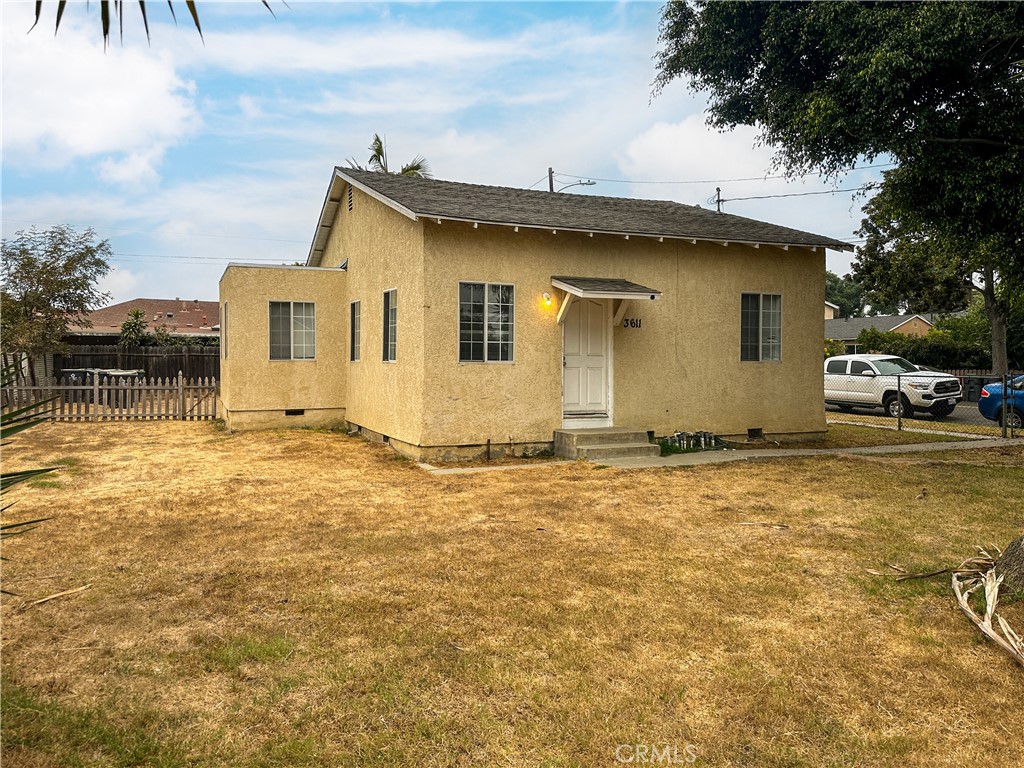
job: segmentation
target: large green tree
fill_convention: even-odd
[[[826,271],[825,284],[825,300],[838,306],[837,316],[843,318],[860,316],[864,309],[863,287],[856,280],[849,276],[840,276],[830,271]]]
[[[966,302],[965,281],[980,286],[979,274],[1005,302],[993,301],[993,365],[1005,364],[1005,349],[998,350],[998,316],[1020,293],[1024,239],[1024,3],[828,3],[670,2],[663,11],[656,89],[664,88],[677,77],[686,77],[695,90],[708,92],[710,125],[726,129],[741,125],[758,126],[763,141],[777,148],[777,165],[794,174],[817,171],[837,177],[864,159],[891,158],[898,166],[884,176],[879,216],[869,216],[866,248],[857,275],[868,291],[894,298],[886,281],[872,282],[888,265],[904,270],[904,263],[927,267],[932,278],[950,272],[932,260],[956,258],[970,262],[959,272],[958,300]],[[904,284],[935,293],[929,282],[901,274]],[[900,297],[900,301],[926,302],[929,297],[912,293]]]
[[[887,300],[904,302],[911,312],[952,311],[967,308],[973,293],[981,298],[988,324],[992,369],[998,372],[1009,371],[1008,342],[1008,322],[1013,313],[1024,307],[1021,281],[1015,273],[1018,248],[1008,241],[1005,233],[993,232],[989,234],[954,231],[942,222],[931,223],[916,204],[906,201],[899,183],[902,167],[888,173],[880,191],[865,207],[866,217],[859,233],[867,239],[858,250],[853,266],[855,276],[875,295]]]
[[[92,228],[79,232],[68,226],[61,225],[45,230],[33,229],[18,231],[12,239],[0,241],[0,272],[3,282],[0,292],[0,332],[4,353],[29,360],[29,371],[34,375],[33,359],[49,352],[58,352],[65,348],[62,339],[70,322],[88,326],[87,313],[101,307],[110,297],[97,287],[97,281],[109,272],[110,246],[106,240],[98,241]]]

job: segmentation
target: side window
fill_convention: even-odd
[[[382,359],[386,362],[396,362],[397,312],[397,289],[393,289],[383,293],[383,350]]]
[[[350,361],[359,361],[361,349],[361,304],[358,300],[350,303]]]
[[[315,359],[315,304],[310,302],[270,302],[270,360],[292,360]]]
[[[741,298],[741,332],[740,361],[781,361],[782,296],[778,294],[754,294],[742,293]]]
[[[471,283],[461,282],[459,286],[459,362],[512,362],[514,358],[514,286],[509,284]]]
[[[828,362],[826,370],[831,374],[845,374],[847,367],[847,361],[843,360],[833,360]]]
[[[865,372],[874,370],[864,361],[851,361],[850,372],[851,375],[859,375]]]

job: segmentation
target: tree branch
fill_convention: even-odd
[[[988,146],[992,146],[1009,149],[1012,148],[1024,148],[1024,145],[996,140],[977,138],[956,138],[942,137],[926,136],[921,139],[926,142],[946,144],[974,144]]]

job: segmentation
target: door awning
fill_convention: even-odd
[[[551,280],[554,287],[581,298],[640,299],[655,300],[663,298],[661,291],[621,279],[588,277],[552,276]]]

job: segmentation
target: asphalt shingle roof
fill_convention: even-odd
[[[934,318],[924,315],[907,314],[903,315],[858,317],[825,320],[825,337],[838,340],[855,340],[863,329],[876,329],[883,332],[890,331],[906,322],[917,315],[934,324]]]
[[[627,294],[640,296],[655,295],[660,295],[661,291],[622,279],[566,276],[552,276],[552,281],[557,281],[574,287],[585,293],[610,293]]]
[[[851,246],[835,239],[747,218],[664,200],[648,200],[559,193],[408,177],[338,167],[338,172],[408,210],[418,217],[450,218],[476,222],[610,233],[784,245],[798,245],[850,250]]]

